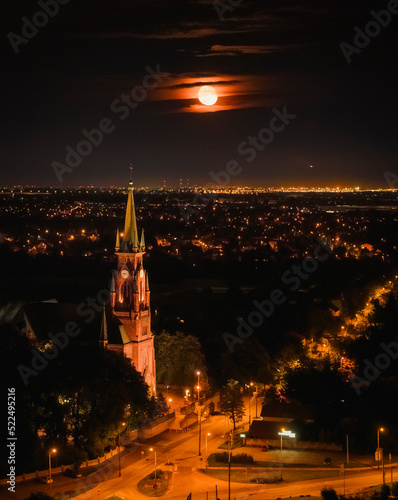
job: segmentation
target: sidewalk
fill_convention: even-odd
[[[33,492],[40,491],[52,496],[56,494],[64,494],[69,498],[75,496],[77,490],[86,491],[93,488],[105,480],[118,475],[119,459],[119,455],[115,454],[112,458],[104,460],[92,468],[96,469],[86,476],[81,478],[72,478],[64,474],[59,472],[52,474],[53,484],[47,484],[40,481],[40,479],[31,479],[17,482],[15,488],[15,493],[8,491],[8,485],[0,485],[0,498],[7,500],[22,500],[26,498]],[[123,465],[124,458],[132,452],[126,449],[121,454],[121,464]],[[39,477],[44,477],[41,473]],[[134,447],[133,452],[137,451]]]

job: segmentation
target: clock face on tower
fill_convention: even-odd
[[[120,274],[122,275],[120,276],[124,279],[125,279],[129,277],[129,273],[127,269],[123,269]]]
[[[140,273],[140,277],[142,278],[144,274],[143,270],[141,268],[139,275]]]

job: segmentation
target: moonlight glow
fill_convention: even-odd
[[[204,86],[199,89],[198,96],[198,98],[203,105],[209,106],[214,105],[218,99],[216,91],[213,86]]]

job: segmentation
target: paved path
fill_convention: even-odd
[[[134,444],[128,453],[122,459],[122,476],[118,477],[118,463],[117,459],[104,469],[84,479],[71,479],[61,475],[55,476],[53,485],[30,482],[17,484],[16,493],[8,493],[5,487],[0,488],[0,499],[23,500],[33,491],[44,491],[48,493],[64,493],[71,490],[90,487],[90,491],[83,493],[76,498],[80,500],[93,499],[104,500],[113,495],[117,495],[126,500],[149,499],[138,492],[136,485],[144,477],[154,470],[154,452],[150,452],[151,447],[156,449],[157,467],[164,469],[167,461],[172,462],[174,471],[169,492],[165,495],[165,499],[185,500],[191,491],[193,499],[215,500],[216,486],[218,491],[218,498],[224,500],[228,499],[228,484],[224,481],[215,479],[197,469],[205,468],[205,460],[208,454],[216,451],[218,446],[223,442],[231,426],[225,416],[214,416],[202,423],[202,433],[201,448],[203,461],[198,455],[199,440],[198,435],[198,425],[186,433],[165,432],[144,442]],[[343,493],[344,489],[343,479],[335,469],[336,477],[263,485],[232,483],[231,490],[231,498],[242,499],[248,498],[259,499],[271,499],[309,494],[319,496],[321,488],[326,484],[335,487],[339,493]],[[365,487],[382,483],[381,471],[371,469],[367,472],[351,473],[345,477],[345,490],[348,495]],[[321,467],[325,452],[303,451],[292,450],[286,453],[285,460],[293,463],[309,463],[315,468]],[[256,460],[267,460],[274,464],[279,464],[278,450],[263,453],[260,448],[244,447],[234,451],[252,454]],[[336,455],[327,453],[332,459],[332,465],[339,465],[345,458],[342,453]],[[389,471],[385,479],[389,480]]]

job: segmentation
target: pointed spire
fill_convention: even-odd
[[[105,308],[105,303],[103,306],[103,312],[101,325],[100,338],[100,343],[102,343],[104,345],[108,343],[108,337],[107,322]]]
[[[110,293],[115,293],[116,291],[115,277],[115,273],[113,271],[112,274],[110,289]]]
[[[149,279],[148,272],[146,272],[145,275],[145,290],[148,291],[149,291]]]
[[[117,228],[116,241],[116,243],[115,248],[117,252],[120,248],[120,237],[119,228]]]
[[[132,169],[132,165],[130,165],[130,178],[127,205],[126,211],[124,232],[123,239],[123,251],[138,251],[138,234],[136,220],[134,199],[133,192]]]
[[[143,251],[145,250],[145,242],[144,233],[144,229],[142,229],[140,241],[140,250]]]

